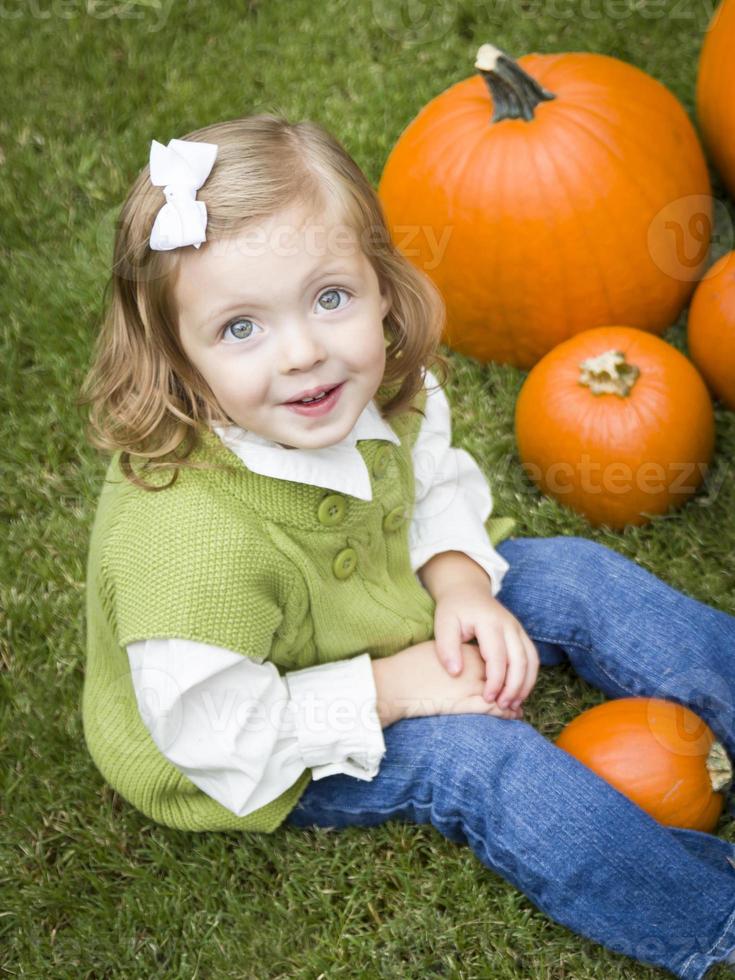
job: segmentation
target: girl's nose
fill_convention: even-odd
[[[282,331],[280,347],[280,358],[283,372],[288,372],[294,370],[304,370],[325,359],[326,353],[324,346],[317,333],[317,329],[313,325],[296,323],[292,323]]]

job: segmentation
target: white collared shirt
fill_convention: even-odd
[[[199,788],[240,817],[266,805],[290,787],[307,767],[315,780],[340,772],[369,781],[376,775],[386,748],[376,709],[376,691],[369,653],[281,674],[272,662],[257,663],[233,651],[185,639],[152,639],[131,643],[127,648],[137,702],[143,720],[160,751]],[[499,592],[509,563],[493,548],[484,525],[492,510],[492,496],[484,475],[466,449],[451,447],[451,410],[445,394],[432,373],[427,371],[425,416],[412,451],[416,489],[415,505],[408,533],[411,566],[415,573],[434,555],[449,550],[463,551],[490,575],[492,596]],[[372,500],[370,473],[355,443],[361,439],[383,439],[400,445],[400,440],[372,400],[361,414],[350,433],[339,443],[317,450],[289,449],[236,426],[214,428],[218,436],[252,471],[265,476],[316,485],[367,500]],[[351,708],[338,728],[314,724],[316,702],[324,709],[319,717],[329,716],[329,707]],[[247,712],[238,711],[238,703],[260,704],[266,724],[252,725]],[[176,677],[176,684],[167,686],[165,677]]]

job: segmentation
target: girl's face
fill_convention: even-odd
[[[328,215],[310,219],[302,208],[296,207],[249,226],[236,236],[212,241],[183,255],[174,295],[181,342],[186,354],[208,383],[223,411],[239,426],[289,448],[317,449],[343,440],[380,386],[385,366],[383,322],[391,303],[380,291],[377,277],[352,228],[333,222]],[[323,415],[302,415],[284,404],[309,389],[342,385],[334,406]]]

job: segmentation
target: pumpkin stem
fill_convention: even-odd
[[[713,791],[718,792],[724,791],[732,782],[733,772],[731,764],[725,749],[720,742],[716,741],[712,744],[705,763],[711,780]]]
[[[518,118],[530,121],[534,118],[534,109],[541,101],[555,99],[556,95],[543,88],[509,56],[491,44],[483,44],[478,51],[475,66],[486,81],[492,99],[494,110],[491,123],[496,123],[505,119]]]
[[[580,372],[579,383],[590,388],[594,395],[609,393],[615,394],[621,397],[627,397],[634,385],[640,373],[640,369],[635,365],[627,363],[624,351],[609,350],[595,357],[589,358],[580,363]]]

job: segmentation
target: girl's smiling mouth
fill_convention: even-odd
[[[313,401],[305,403],[300,401],[284,402],[284,406],[300,414],[315,417],[325,415],[334,407],[338,400],[344,386],[344,381],[320,397],[318,397]]]

